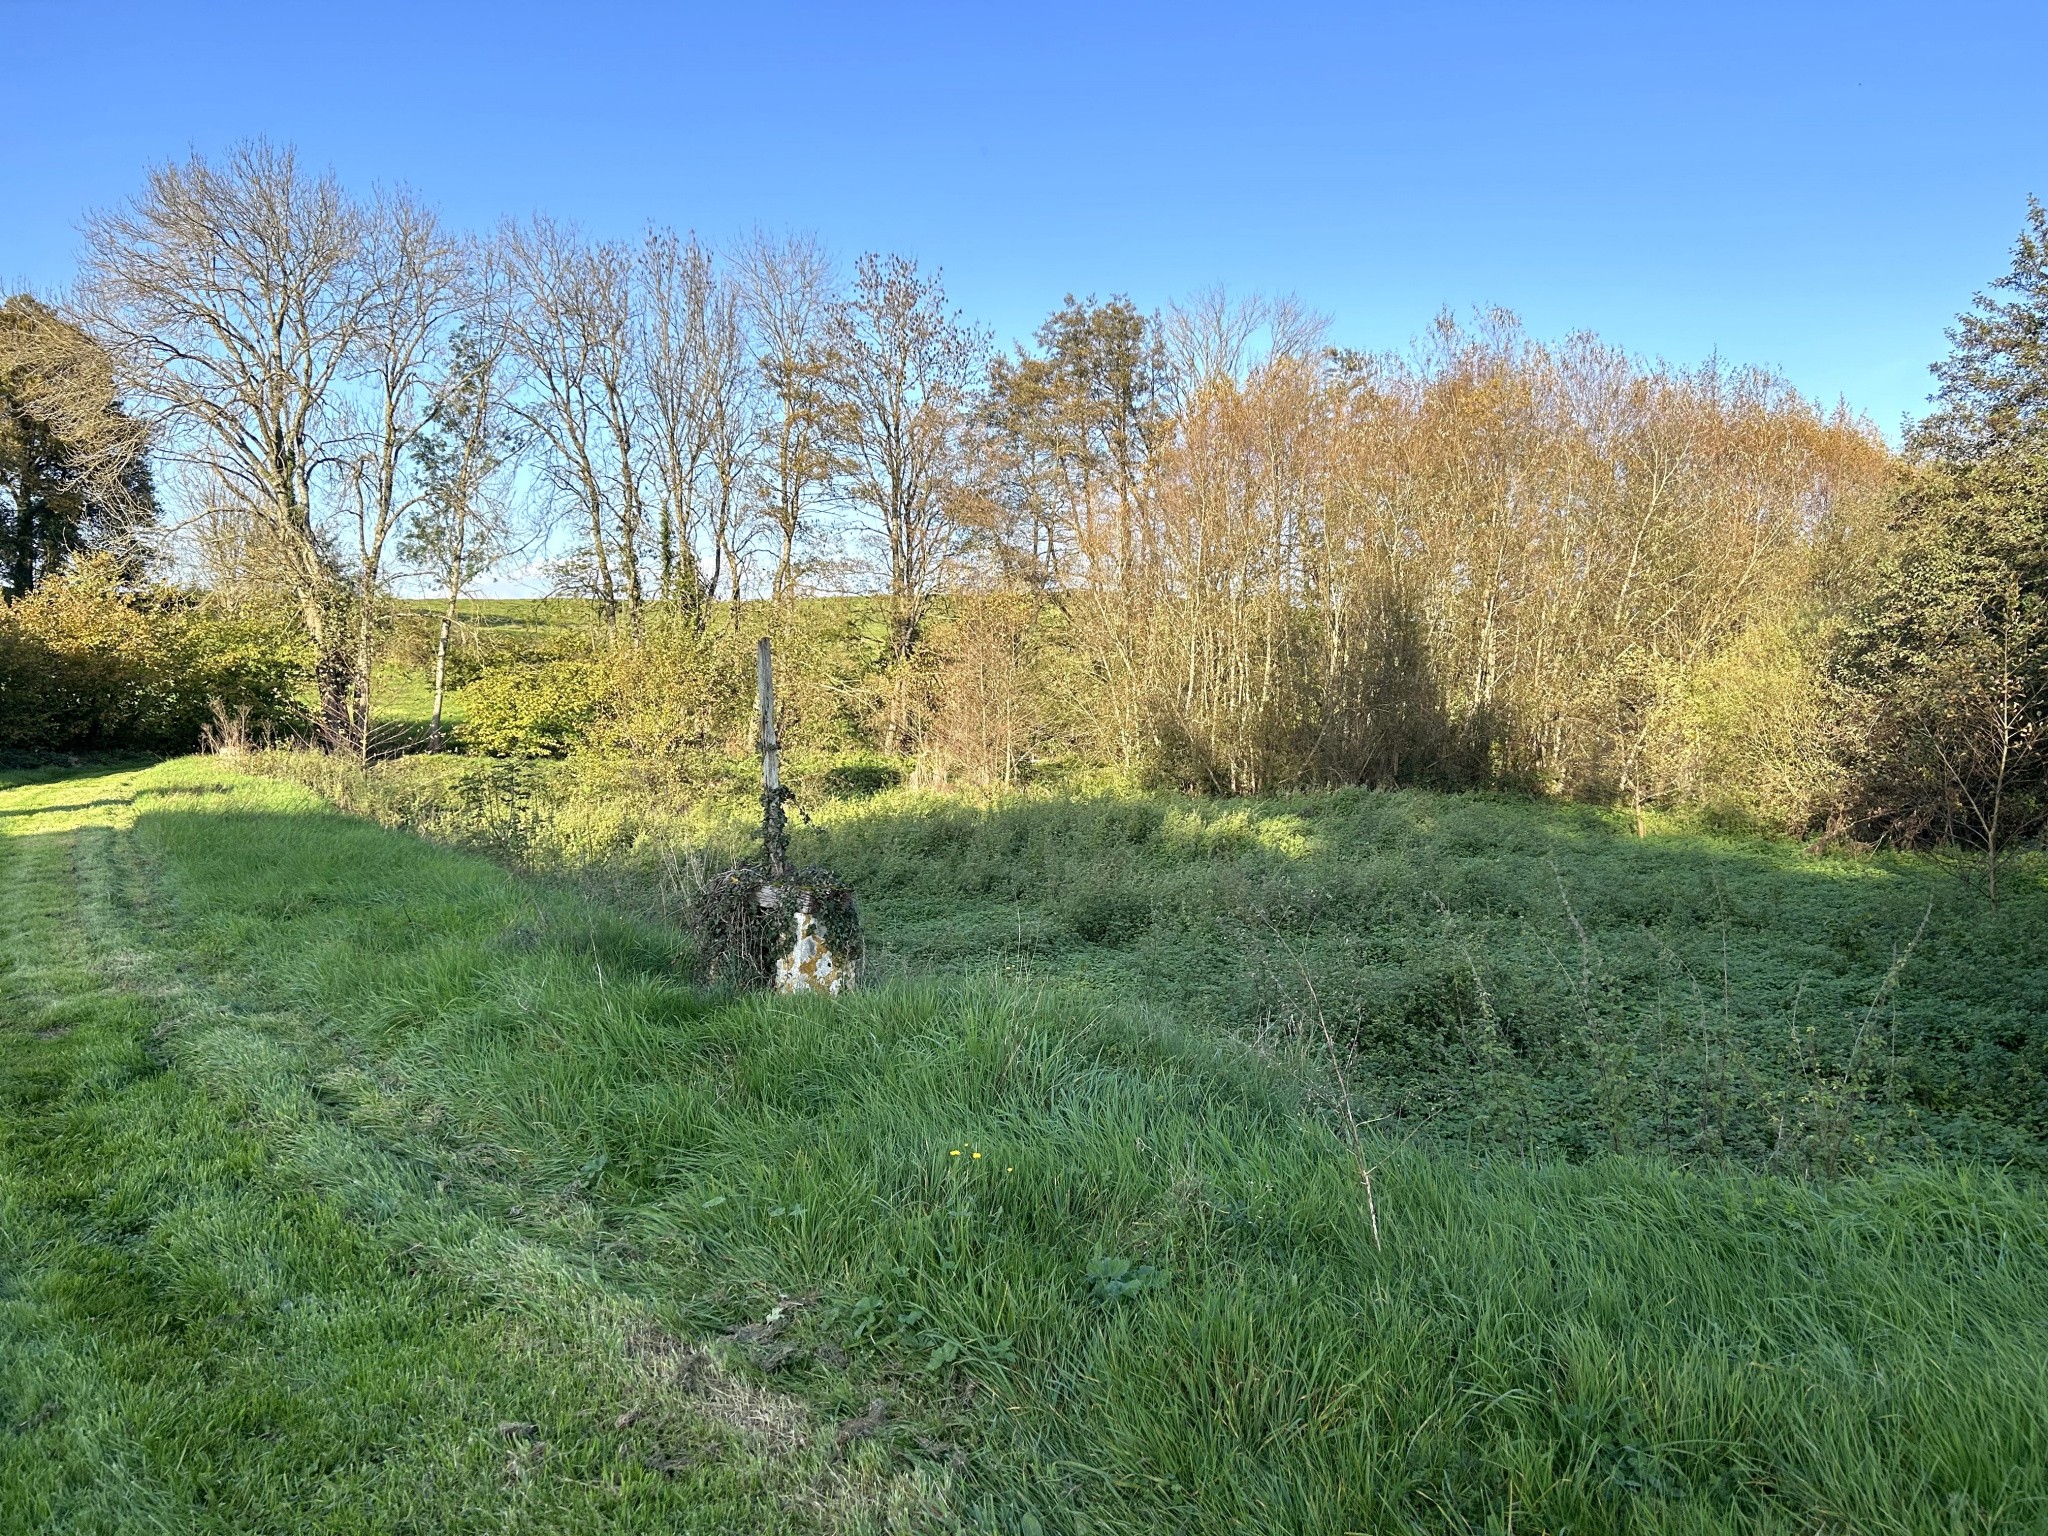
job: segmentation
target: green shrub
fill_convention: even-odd
[[[61,752],[125,750],[178,753],[194,750],[218,703],[260,735],[295,730],[304,716],[295,696],[306,665],[300,643],[265,626],[217,616],[181,593],[127,589],[112,562],[97,558],[46,582],[21,601],[0,606],[0,749]]]
[[[1089,885],[1070,893],[1061,906],[1061,915],[1074,933],[1086,942],[1114,947],[1129,944],[1151,925],[1152,915],[1150,902],[1142,893],[1116,885]]]
[[[598,667],[588,662],[561,661],[513,665],[488,671],[461,691],[466,713],[460,736],[465,749],[493,757],[530,758],[562,756],[582,741],[599,716],[602,703],[602,680]]]
[[[859,760],[833,765],[821,775],[820,782],[825,793],[836,798],[849,799],[867,798],[902,784],[903,775],[900,769],[889,763],[871,760]]]

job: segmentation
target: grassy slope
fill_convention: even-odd
[[[1831,1186],[1611,1157],[1580,1166],[1471,1165],[1414,1147],[1377,1146],[1380,1247],[1350,1162],[1283,1073],[1244,1052],[1093,1010],[1065,991],[981,982],[898,984],[837,1004],[703,998],[675,981],[666,936],[469,859],[327,811],[299,790],[187,763],[0,791],[7,949],[0,1006],[0,1529],[754,1529],[967,1520],[1009,1530],[1496,1529],[1543,1530],[2015,1530],[2048,1525],[2048,1198],[1995,1172],[1899,1170]],[[1104,1257],[1156,1266],[1165,1283],[1115,1298],[1087,1274]],[[834,1429],[879,1397],[889,1420],[840,1454]]]
[[[518,599],[463,598],[458,608],[451,684],[444,699],[443,726],[450,731],[460,728],[466,713],[461,688],[464,660],[478,651],[498,652],[571,639],[597,622],[596,604],[582,600],[558,598]],[[441,600],[409,600],[398,604],[397,633],[386,638],[386,655],[375,671],[372,703],[378,738],[387,750],[402,740],[423,740],[432,720],[434,646],[444,605]]]

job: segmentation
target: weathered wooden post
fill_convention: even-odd
[[[788,873],[787,793],[779,781],[779,741],[776,730],[774,688],[770,639],[763,637],[757,645],[757,674],[760,752],[762,760],[762,789],[764,860],[770,880],[782,880]]]
[[[856,983],[865,952],[858,916],[851,892],[825,870],[797,870],[789,861],[787,803],[793,796],[780,780],[780,750],[770,641],[763,637],[757,648],[758,747],[761,755],[762,865],[738,865],[711,879],[697,905],[695,919],[702,963],[711,978],[751,985],[768,985],[779,991],[840,993]]]

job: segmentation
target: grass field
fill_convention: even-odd
[[[444,729],[458,731],[466,713],[460,685],[469,674],[464,665],[480,656],[516,654],[527,648],[571,644],[596,620],[595,604],[568,598],[487,599],[465,598],[458,605],[457,627],[453,639],[451,675],[443,710]],[[424,742],[432,717],[434,644],[444,604],[438,600],[413,600],[396,605],[391,633],[385,637],[386,656],[373,677],[374,736],[380,751]]]
[[[1976,915],[1938,872],[1681,835],[1636,844],[1588,814],[1408,795],[1201,808],[1113,800],[948,810],[889,798],[820,812],[808,846],[860,880],[887,981],[842,1002],[720,998],[687,985],[675,936],[622,884],[616,901],[343,815],[298,786],[194,761],[0,782],[0,1522],[5,1531],[2004,1531],[2048,1528],[2048,1196],[2025,1162],[2041,913],[2038,892]],[[1364,1185],[1312,1047],[1326,1023],[1363,1079],[1434,1044],[1440,1060],[1365,1095]],[[1740,1053],[1753,1079],[1660,1111],[1700,1064]],[[613,828],[618,864],[659,863],[656,839]],[[1435,1102],[1462,1080],[1485,1112]]]
[[[1948,865],[1924,857],[1815,855],[1786,840],[1710,834],[1668,820],[1638,839],[1626,818],[1591,807],[1502,796],[1336,791],[1249,801],[1119,793],[1014,795],[981,802],[905,789],[851,798],[833,791],[836,760],[793,758],[798,861],[832,867],[861,893],[879,975],[1049,982],[1105,1005],[1278,1051],[1335,1043],[1365,1119],[1469,1155],[1572,1159],[1630,1151],[1832,1177],[1881,1163],[1946,1158],[2048,1174],[2048,892],[2038,862],[2019,861],[1996,909]],[[601,766],[412,758],[358,773],[302,755],[269,764],[379,818],[566,876],[610,905],[674,923],[692,871],[746,852],[758,812],[741,792],[678,806]]]

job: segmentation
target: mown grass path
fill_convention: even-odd
[[[467,857],[335,813],[295,788],[189,762],[0,786],[0,1530],[37,1532],[928,1529],[1035,1531],[2004,1531],[2048,1528],[2048,1202],[2037,1185],[1976,1169],[1903,1168],[1829,1185],[1629,1159],[1476,1166],[1410,1147],[1372,1147],[1384,1239],[1375,1241],[1354,1167],[1297,1082],[1235,1045],[1084,1007],[1066,993],[953,982],[801,1004],[701,996],[677,979],[671,936]]]
[[[0,794],[0,1234],[0,1530],[13,1532],[781,1530],[814,1528],[820,1499],[662,1377],[673,1360],[628,1347],[632,1321],[546,1245],[505,1239],[436,1187],[431,1172],[322,1108],[312,1031],[288,1012],[260,1013],[209,988],[154,908],[165,896],[132,831],[143,774],[113,773],[33,784]],[[723,1434],[733,1454],[723,1464],[702,1454]]]

